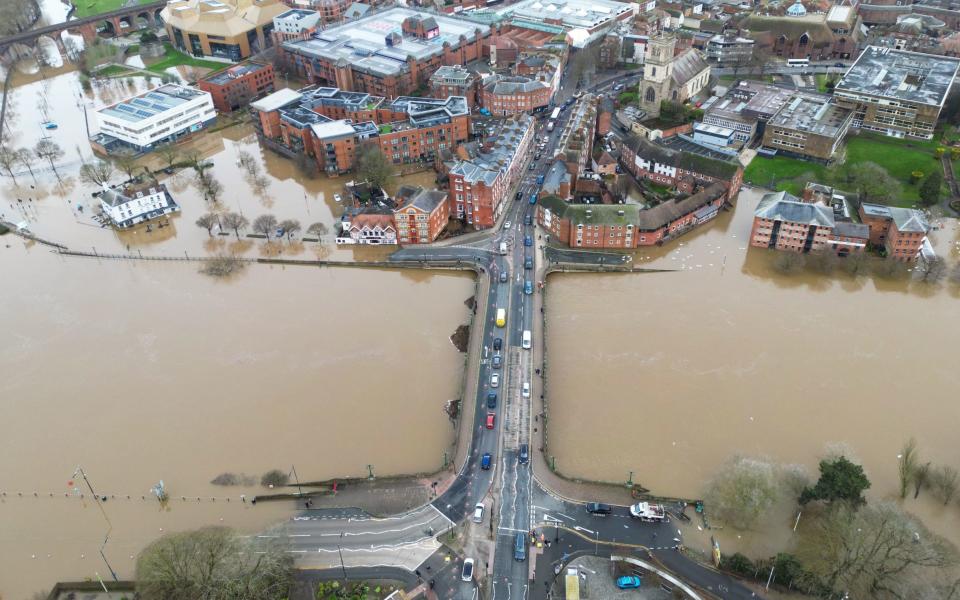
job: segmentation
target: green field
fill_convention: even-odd
[[[121,8],[125,5],[125,0],[78,0],[75,4],[76,7],[75,16],[80,18],[103,13]],[[138,0],[138,4],[147,4],[155,0]]]
[[[941,167],[933,154],[937,141],[906,141],[863,132],[856,136],[849,137],[846,146],[846,160],[844,165],[836,167],[838,174],[842,174],[845,166],[869,161],[880,165],[902,184],[903,194],[894,204],[898,206],[911,207],[919,201],[919,185],[910,185],[910,173],[917,170],[927,174]],[[756,156],[746,170],[744,176],[745,180],[757,185],[786,191],[797,196],[801,193],[807,181],[829,183],[828,169],[823,165],[783,156],[770,158]]]
[[[108,77],[124,76],[132,74],[130,69],[117,65],[110,65],[102,69],[101,69],[96,72],[97,76]]]
[[[202,68],[217,70],[230,66],[226,63],[199,59],[183,53],[175,49],[170,43],[164,43],[165,52],[165,56],[157,62],[148,66],[147,70],[157,73],[164,73],[166,69],[175,66],[185,65]]]

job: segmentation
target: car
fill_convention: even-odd
[[[473,580],[474,562],[473,558],[467,558],[464,560],[461,577],[463,581],[470,582]]]
[[[522,192],[518,191],[515,195],[515,200],[520,200],[522,197]]]
[[[489,470],[491,468],[492,460],[492,455],[489,453],[483,453],[481,460],[481,469],[485,470]]]
[[[502,349],[503,339],[498,337],[494,339],[493,346],[493,350],[495,351],[499,351]]]
[[[339,203],[342,202],[342,197],[339,193],[335,193],[334,196],[334,198],[335,202]]]
[[[521,444],[518,455],[518,460],[520,464],[527,464],[529,460],[529,448],[528,444],[524,443],[525,444]]]
[[[531,281],[527,280],[524,284],[524,293],[530,296],[533,292],[533,285]]]
[[[612,513],[612,509],[609,505],[595,502],[591,502],[586,504],[586,512],[596,516],[606,516]]]
[[[532,171],[536,168],[536,164],[533,162],[532,161],[529,165],[528,170]]]
[[[532,241],[533,243],[532,237],[529,235],[525,235],[524,238],[524,246],[528,247],[532,246]]]
[[[839,62],[838,62],[834,64],[834,68],[835,67],[843,68],[846,67],[845,63]]]
[[[487,395],[487,408],[491,410],[496,408],[497,402],[497,396],[496,392],[490,391]]]
[[[536,153],[534,157],[534,161],[538,161],[541,159],[542,155],[541,153]]]
[[[530,397],[530,386],[529,382],[524,382],[522,388],[522,395],[525,399]]]
[[[616,583],[617,588],[622,589],[635,589],[641,587],[642,581],[640,577],[636,576],[624,576],[617,578]]]
[[[486,420],[486,429],[490,430],[494,429],[495,425],[495,413],[488,413]]]
[[[493,373],[490,378],[490,386],[494,388],[495,388],[499,387],[500,377],[498,373]]]
[[[532,226],[533,222],[532,215],[528,214],[524,216],[524,224],[528,226]]]
[[[508,230],[511,228],[512,224],[512,222],[508,220],[504,222],[504,229]]]
[[[499,279],[500,283],[506,283],[508,280],[509,274],[505,271],[501,271],[499,275]]]
[[[514,555],[514,559],[521,562],[525,560],[527,547],[526,546],[526,532],[518,532],[515,536]]]
[[[475,508],[472,519],[476,523],[482,523],[485,506],[481,503],[476,503]]]
[[[492,365],[494,369],[498,369],[501,368],[502,364],[502,357],[499,355],[494,355],[492,358]]]
[[[525,259],[524,264],[524,268],[528,270],[533,268],[533,261],[532,257],[528,256]]]

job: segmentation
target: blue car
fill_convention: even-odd
[[[531,205],[535,205],[537,200],[537,196],[536,194],[532,194],[529,199],[529,204]]]
[[[524,246],[528,247],[532,246],[532,237],[528,235],[527,234],[524,238]]]
[[[537,179],[537,183],[538,185],[542,185],[544,182],[545,176],[541,174],[542,175],[538,175]]]
[[[617,588],[622,589],[635,589],[641,587],[642,581],[640,577],[634,576],[622,576],[624,577],[619,577],[616,581]]]
[[[529,281],[525,281],[524,288],[524,293],[530,296],[533,292],[533,286],[532,282],[528,280]]]
[[[481,468],[484,470],[489,470],[491,467],[492,457],[490,453],[483,453],[481,461]]]

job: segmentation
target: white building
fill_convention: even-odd
[[[318,11],[298,9],[292,9],[273,18],[274,30],[276,32],[286,34],[299,34],[304,31],[316,27],[320,21],[321,15]]]
[[[145,221],[163,216],[180,210],[179,206],[173,199],[163,184],[157,184],[153,186],[140,188],[112,189],[106,186],[99,195],[102,210],[116,227],[123,229],[128,228]]]
[[[100,110],[96,112],[100,133],[91,140],[106,153],[131,147],[138,152],[148,151],[154,147],[201,129],[215,120],[216,114],[211,95],[207,92],[195,88],[172,84],[165,85]]]

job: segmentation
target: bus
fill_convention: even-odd
[[[550,120],[555,121],[559,116],[561,111],[561,107],[556,107],[551,114],[550,119]]]
[[[805,58],[801,59],[787,59],[787,66],[792,67],[804,67],[809,66],[810,61],[809,58]]]
[[[498,308],[496,315],[496,325],[499,327],[505,327],[506,321],[506,312],[504,308]]]

